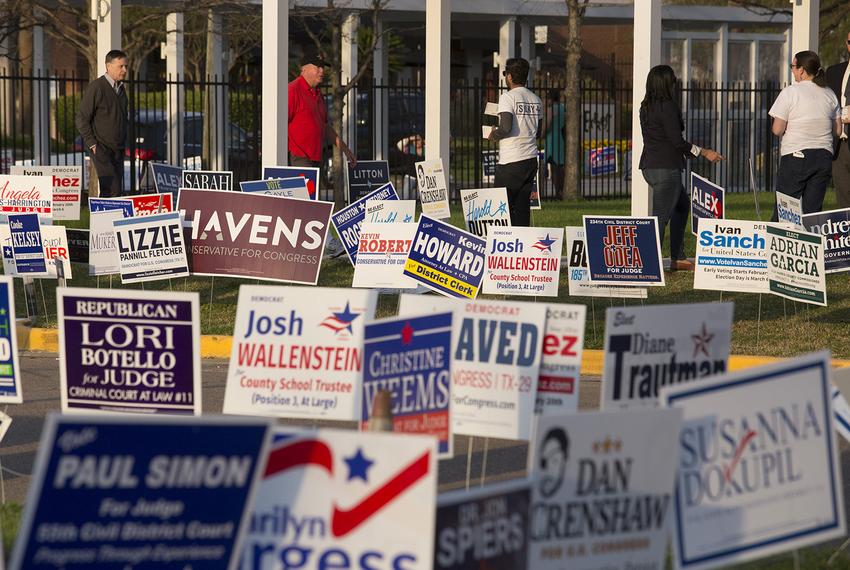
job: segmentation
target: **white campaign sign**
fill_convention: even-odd
[[[365,222],[361,225],[358,250],[355,265],[352,287],[413,289],[417,288],[417,282],[403,274],[404,267],[417,226],[417,223],[373,223]]]
[[[461,189],[460,193],[466,230],[479,237],[486,238],[488,226],[511,226],[511,220],[506,188],[466,189]]]
[[[54,279],[58,278],[57,261],[62,265],[64,279],[72,279],[72,272],[66,228],[64,226],[42,225],[40,228],[42,236],[42,242],[46,263],[47,272],[43,274],[33,275],[34,278]],[[11,235],[8,224],[0,224],[0,242],[3,246],[3,268],[6,275],[18,277],[15,263],[11,248]]]
[[[559,415],[575,413],[578,409],[580,376],[586,315],[586,305],[547,304],[546,330],[543,342],[535,412],[539,415]]]
[[[445,219],[450,217],[448,190],[442,160],[438,159],[419,162],[415,164],[418,191],[423,215],[437,219]]]
[[[832,418],[829,352],[822,352],[721,376],[696,384],[664,388],[659,399],[668,406],[683,409],[683,422],[678,444],[679,456],[675,510],[674,567],[690,569],[713,568],[746,561],[845,536],[844,502]]]
[[[604,570],[663,569],[672,511],[677,456],[676,451],[682,414],[676,409],[613,413],[599,412],[541,418],[533,451],[531,537],[529,567],[538,570]]]
[[[608,308],[606,312],[606,335],[604,349],[601,408],[605,410],[621,410],[638,407],[656,407],[659,390],[663,386],[687,383],[726,372],[730,352],[732,323],[734,307],[733,303],[700,303],[636,307]]]
[[[777,191],[775,192],[776,200],[777,215],[779,223],[788,223],[799,229],[805,230],[802,220],[803,213],[800,199],[794,198],[789,195]]]
[[[377,300],[377,291],[307,287],[242,285],[240,289],[223,409],[224,413],[313,419],[348,420],[359,419],[364,333],[364,323],[374,317]]]
[[[52,197],[53,181],[52,176],[42,175],[0,175],[0,219],[5,221],[8,214],[25,213],[37,213],[42,220],[52,219],[53,215]]]
[[[364,223],[415,223],[415,200],[367,200],[366,206]]]
[[[53,220],[79,220],[80,216],[81,193],[82,189],[82,166],[10,166],[10,174],[14,175],[41,176],[50,176],[52,180]]]
[[[112,222],[123,218],[123,212],[119,210],[107,210],[98,212],[91,212],[90,219],[89,264],[89,275],[103,275],[119,273],[120,261],[115,231]]]
[[[580,226],[576,227],[567,226],[565,230],[568,263],[567,267],[569,290],[569,296],[620,298],[647,298],[647,289],[642,287],[622,286],[613,286],[590,283],[588,270],[584,228]]]
[[[822,235],[798,230],[788,230],[775,224],[767,225],[767,254],[768,260],[767,269],[770,292],[788,299],[826,306],[827,300],[824,260],[824,240]]]
[[[123,284],[134,283],[178,277],[187,277],[189,273],[186,249],[184,241],[182,217],[179,212],[167,212],[157,214],[121,219],[113,222],[119,251],[120,275]]]
[[[429,312],[453,310],[453,342],[455,346],[452,363],[452,426],[455,434],[529,441],[536,397],[542,345],[546,319],[546,305],[524,302],[486,301],[466,302],[440,297],[408,294],[402,293],[399,305],[399,315],[415,315]]]
[[[483,282],[483,293],[555,297],[558,293],[563,235],[563,228],[505,227],[492,226],[488,231],[486,249],[487,256]]]
[[[696,245],[694,280],[694,289],[701,289],[758,293],[769,293],[766,241],[767,236],[766,225],[760,222],[741,220],[712,220],[704,219],[700,221]]]

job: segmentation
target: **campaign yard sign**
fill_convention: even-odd
[[[678,441],[679,457],[675,502],[674,567],[688,569],[711,568],[738,563],[846,536],[840,472],[832,422],[829,352],[822,352],[720,376],[696,384],[668,387],[661,391],[661,401],[668,406],[683,410],[683,423]]]
[[[199,298],[197,293],[188,293],[80,288],[57,288],[57,304],[59,327],[61,402],[63,412],[119,412],[148,414],[201,415],[201,405]]]
[[[789,299],[825,306],[827,305],[824,260],[824,240],[822,235],[807,232],[800,230],[790,230],[768,224],[767,229],[768,279],[770,292]]]
[[[647,289],[642,287],[618,286],[611,286],[590,283],[587,261],[586,246],[584,236],[584,228],[579,226],[574,227],[566,226],[565,232],[567,247],[567,267],[569,291],[570,296],[621,298],[647,298]]]
[[[325,429],[304,433],[281,427],[276,430],[262,480],[258,488],[241,556],[240,570],[263,570],[274,568],[297,570],[343,568],[416,570],[433,568],[433,554],[437,469],[435,439],[423,436],[356,432]]]
[[[25,214],[9,214],[8,219],[8,224],[11,236],[13,257],[15,262],[15,270],[17,275],[34,275],[47,273],[46,261],[42,241],[42,234],[38,214],[32,213]]]
[[[162,163],[149,162],[149,169],[154,181],[154,187],[157,193],[170,194],[175,203],[177,200],[180,188],[183,186],[182,179],[183,168]]]
[[[604,146],[588,150],[589,155],[590,175],[597,176],[614,173],[618,172],[617,151],[616,146]]]
[[[251,193],[259,193],[264,195],[288,197],[303,199],[311,199],[307,190],[306,179],[302,177],[292,177],[294,178],[273,179],[275,178],[253,181],[246,181],[240,182],[240,188],[242,192]]]
[[[731,332],[734,308],[734,303],[696,303],[657,306],[610,308],[606,310],[606,319],[601,406],[602,410],[621,410],[640,407],[656,407],[660,387],[692,382],[706,377],[724,373],[727,369],[731,343]]]
[[[361,227],[366,215],[366,205],[368,200],[397,200],[398,196],[392,184],[386,184],[353,203],[339,210],[332,215],[332,223],[342,242],[351,264],[355,266],[358,249]]]
[[[758,293],[769,293],[767,249],[767,227],[765,223],[745,220],[702,220],[697,237],[694,278],[694,289],[701,289]]]
[[[841,209],[802,215],[802,226],[806,231],[823,236],[824,248],[824,265],[825,273],[836,273],[850,270],[850,209]]]
[[[691,229],[693,234],[697,235],[700,224],[704,224],[706,220],[714,220],[723,219],[725,215],[725,192],[723,188],[691,171]]]
[[[638,568],[663,569],[671,520],[681,413],[677,409],[610,413],[602,412],[545,417],[540,419],[538,435],[533,446],[532,492],[529,567],[538,570],[598,570],[630,570]]]
[[[592,284],[653,286],[664,286],[665,282],[656,217],[640,217],[588,216],[583,216],[587,252],[589,279]]]
[[[374,223],[364,222],[361,227],[358,250],[355,265],[352,287],[408,289],[416,288],[418,283],[404,275],[404,268],[417,227],[415,223]]]
[[[11,561],[10,568],[106,569],[111,568],[192,568],[196,570],[236,569],[256,487],[261,477],[271,428],[267,421],[257,419],[72,416],[51,415],[47,418],[34,468],[34,474]]]
[[[460,490],[439,495],[436,515],[435,570],[466,570],[482,568],[489,570],[525,570],[528,566],[529,529],[531,522],[531,482],[527,479],[489,485],[484,488],[468,491]]]
[[[486,188],[484,189],[461,189],[460,193],[466,230],[477,237],[486,238],[488,228],[492,226],[511,226],[511,221],[506,188]]]
[[[363,386],[361,404],[360,427],[365,431],[373,414],[373,405],[377,394],[382,390],[390,391],[393,432],[429,435],[437,437],[439,457],[453,457],[453,439],[450,421],[452,338],[452,311],[440,313],[382,319],[365,326]]]
[[[779,191],[775,192],[776,200],[776,206],[778,222],[791,224],[798,229],[804,229],[802,217],[803,215],[801,199],[792,197]]]
[[[149,194],[145,195],[132,195],[127,198],[132,203],[132,216],[145,216],[174,211],[173,210],[172,194]]]
[[[389,177],[389,168],[387,160],[358,160],[355,166],[347,162],[346,176],[347,174],[348,201],[350,204],[355,202],[377,189],[390,182]]]
[[[360,418],[360,392],[363,370],[363,338],[365,322],[374,318],[378,292],[346,289],[242,285],[240,289],[223,408],[224,413],[312,419],[320,419],[352,421]]]
[[[7,404],[18,404],[23,402],[21,386],[21,372],[19,361],[17,342],[13,280],[12,276],[0,276],[0,403]]]
[[[415,219],[415,200],[376,200],[372,199],[367,201],[364,222],[373,223],[414,223]]]
[[[448,192],[442,159],[421,161],[415,164],[418,192],[422,208],[422,215],[438,219],[445,219],[450,217]]]
[[[434,312],[455,311],[453,324],[452,399],[451,415],[453,432],[457,434],[518,440],[530,440],[546,319],[546,305],[526,302],[488,301],[459,301],[438,297],[402,293],[400,298],[399,315],[417,315],[429,311]]]
[[[12,165],[9,173],[13,175],[36,176],[50,176],[52,180],[52,217],[56,220],[79,220],[83,176],[81,166],[22,166]]]
[[[0,216],[18,213],[36,213],[43,218],[53,218],[53,213],[53,180],[51,176],[43,175],[0,175]]]
[[[48,226],[41,226],[42,242],[46,267],[46,273],[30,275],[35,278],[55,279],[59,276],[57,264],[61,265],[64,279],[71,279],[73,275],[70,260],[69,246],[65,226]],[[8,224],[0,224],[0,242],[3,246],[2,257],[4,273],[9,276],[22,277],[16,270],[14,255],[12,251],[12,240]]]
[[[219,171],[187,170],[182,170],[182,182],[181,189],[200,189],[229,191],[234,190],[233,175],[233,171]]]
[[[119,256],[119,272],[123,284],[143,282],[176,277],[187,277],[189,273],[180,212],[168,212],[160,214],[121,219],[113,221]]]
[[[89,263],[89,248],[90,230],[84,229],[66,228],[66,233],[68,242],[69,254],[69,258],[71,262],[85,263]]]
[[[122,213],[122,217],[128,218],[133,216],[133,203],[127,198],[109,198],[89,197],[89,209],[90,213],[118,210]]]
[[[586,305],[558,304],[547,304],[545,330],[542,346],[542,354],[538,381],[535,411],[537,415],[575,414],[578,410],[580,377],[586,315]]]
[[[264,166],[262,172],[262,178],[267,179],[277,179],[299,177],[304,178],[310,200],[318,200],[320,187],[320,175],[319,168],[309,167]]]
[[[449,224],[421,215],[412,246],[403,273],[426,287],[445,296],[474,299],[478,294],[483,276],[486,253],[486,241]]]
[[[120,261],[116,237],[113,225],[114,221],[124,218],[121,210],[107,210],[98,212],[92,212],[90,216],[89,253],[88,257],[89,263],[89,276],[113,274],[119,273],[120,267]]]
[[[192,222],[190,250],[190,270],[195,275],[220,275],[315,285],[318,279],[333,203],[224,191],[183,189],[180,194],[178,208],[184,215],[184,220]]]
[[[483,284],[483,293],[553,297],[557,297],[560,278],[560,266],[563,238],[563,228],[512,227],[490,227],[487,237],[487,256]]]

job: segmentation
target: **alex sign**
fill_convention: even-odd
[[[725,192],[723,188],[714,184],[708,180],[692,172],[691,175],[691,229],[693,234],[697,236],[699,225],[707,220],[716,220],[724,218],[724,212]]]

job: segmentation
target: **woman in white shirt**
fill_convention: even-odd
[[[803,213],[820,212],[831,175],[833,138],[842,132],[840,107],[833,91],[827,87],[825,73],[818,55],[811,51],[802,51],[795,55],[791,67],[795,82],[782,90],[768,113],[773,119],[772,132],[780,138],[780,159],[777,190],[801,200]],[[775,207],[773,221],[777,220]]]

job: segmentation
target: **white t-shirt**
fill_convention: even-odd
[[[840,118],[840,109],[838,101],[832,90],[827,87],[820,87],[809,80],[787,86],[782,90],[769,111],[769,116],[787,121],[786,131],[781,139],[780,152],[783,156],[807,149],[820,149],[833,150],[833,132],[835,118]]]
[[[499,141],[499,164],[507,164],[538,157],[537,139],[537,130],[542,110],[542,104],[540,98],[525,87],[516,87],[500,95],[497,113],[507,112],[513,114],[512,127],[509,136]]]

